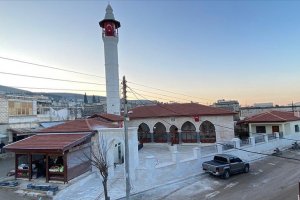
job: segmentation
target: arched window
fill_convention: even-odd
[[[138,139],[140,143],[144,143],[151,142],[151,136],[150,129],[148,125],[144,123],[143,123],[139,125],[138,130]]]
[[[162,143],[166,143],[167,141],[167,133],[165,125],[160,122],[158,122],[154,125],[153,129],[154,137],[154,142]]]
[[[188,121],[184,123],[181,128],[181,132],[182,142],[191,143],[196,143],[197,141],[197,135],[196,128],[192,122]]]
[[[204,121],[200,126],[200,141],[203,143],[212,143],[216,142],[216,135],[215,126],[209,121]]]

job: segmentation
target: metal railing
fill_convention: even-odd
[[[222,149],[223,151],[233,149],[235,148],[235,143],[230,141],[226,142],[222,144]]]
[[[251,138],[243,138],[245,139],[241,139],[240,142],[240,146],[244,146],[249,145],[251,144],[250,139]]]
[[[200,146],[202,154],[206,155],[207,154],[217,153],[218,151],[217,150],[217,146],[215,145],[209,145],[205,146],[201,146],[201,148]]]
[[[268,138],[268,140],[272,140],[276,139],[276,135],[273,133],[269,134],[267,134]]]
[[[258,135],[256,136],[255,137],[255,143],[260,143],[265,142],[265,138],[264,135]]]
[[[283,138],[283,132],[279,132],[279,138]]]

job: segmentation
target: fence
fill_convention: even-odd
[[[260,143],[265,142],[265,136],[263,135],[257,135],[253,138],[255,138],[255,143]]]
[[[231,141],[225,142],[221,144],[195,147],[191,153],[190,157],[181,157],[180,151],[173,151],[170,156],[172,156],[172,161],[164,164],[156,165],[157,158],[152,157],[146,158],[146,166],[136,170],[136,178],[135,183],[136,185],[148,183],[149,188],[153,187],[153,185],[166,183],[173,180],[195,175],[203,172],[202,169],[202,163],[209,160],[212,160],[215,153],[222,153],[234,155],[239,157],[243,160],[252,161],[266,156],[259,153],[270,153],[276,148],[282,149],[283,148],[290,147],[294,141],[300,139],[300,134],[294,134],[284,135],[284,138],[280,139],[277,132],[275,137],[266,134],[253,136],[248,139],[240,140],[236,138]],[[283,139],[288,138],[289,140]]]
[[[268,138],[268,140],[272,140],[276,139],[276,135],[273,133],[269,134],[267,134]]]
[[[229,142],[222,143],[222,151],[231,150],[229,149],[233,149],[237,146],[235,146],[235,142],[231,141],[227,141]]]
[[[252,144],[250,143],[250,139],[248,138],[244,138],[246,139],[242,139],[240,142],[240,146],[244,146]]]

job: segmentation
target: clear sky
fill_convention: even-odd
[[[219,99],[236,99],[243,105],[249,105],[256,102],[274,102],[274,104],[286,104],[300,101],[300,22],[299,1],[166,1],[124,1],[110,1],[114,10],[115,18],[121,22],[121,27],[119,31],[119,63],[120,79],[124,74],[129,81],[157,88],[186,94],[198,98],[186,97],[172,94],[135,85],[130,85],[134,88],[169,95],[168,100],[179,101],[179,98],[196,101],[203,103],[211,103]],[[24,60],[105,77],[103,44],[98,23],[104,16],[108,1],[0,1],[0,56]],[[105,95],[105,86],[63,82],[12,76],[0,74],[0,85],[46,88],[88,90],[87,94]],[[5,72],[34,75],[104,84],[104,79],[99,77],[86,76],[41,68],[0,59],[0,71]],[[145,95],[154,96],[158,95],[140,92]],[[43,88],[38,91],[48,91]]]

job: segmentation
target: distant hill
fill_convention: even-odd
[[[23,94],[21,95],[28,94],[33,94],[32,92],[25,90],[15,88],[11,87],[4,86],[0,85],[0,93],[3,94]]]
[[[0,94],[4,94],[19,95],[40,95],[47,96],[54,99],[58,100],[59,99],[83,99],[84,94],[72,93],[58,93],[48,92],[50,93],[42,92],[33,92],[26,90],[19,89],[11,87],[4,86],[0,85]],[[99,99],[104,100],[107,98],[102,96],[97,96],[95,95],[96,98],[101,98]],[[92,96],[88,96],[88,99],[91,103],[92,99]]]

